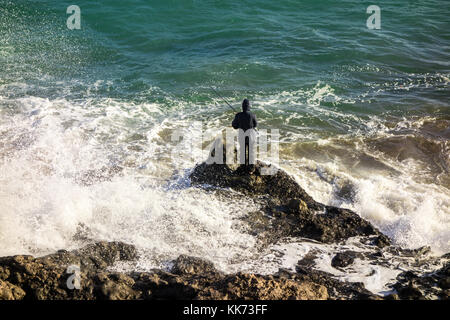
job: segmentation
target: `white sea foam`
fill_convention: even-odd
[[[170,187],[167,183],[172,171],[164,171],[165,165],[158,163],[158,157],[162,157],[165,147],[161,142],[161,130],[165,129],[164,123],[148,132],[142,156],[129,153],[124,142],[131,132],[121,124],[130,119],[130,112],[120,110],[126,106],[115,103],[106,103],[104,108],[86,109],[63,100],[51,102],[41,98],[28,98],[20,101],[21,113],[3,120],[0,128],[2,148],[0,179],[0,202],[2,206],[0,229],[0,255],[25,254],[42,255],[60,249],[71,249],[81,246],[85,241],[106,240],[118,240],[135,244],[141,252],[140,268],[158,267],[182,253],[206,257],[224,269],[235,259],[243,259],[252,253],[254,239],[248,234],[239,218],[254,207],[250,199],[236,203],[230,198],[219,198],[213,193],[180,185]],[[137,162],[137,167],[127,168],[120,174],[107,181],[99,181],[86,186],[75,179],[81,174],[131,160]],[[140,163],[156,161],[154,170],[139,170]],[[150,116],[139,112],[139,116]]]
[[[309,256],[308,262],[313,269],[325,272],[329,274],[336,279],[346,282],[359,282],[363,283],[366,289],[376,294],[385,295],[392,293],[392,284],[396,283],[396,277],[402,272],[406,270],[414,270],[417,272],[431,272],[443,266],[442,263],[430,259],[428,263],[424,263],[419,266],[415,266],[415,259],[410,257],[400,257],[392,254],[387,251],[382,251],[381,257],[377,264],[367,257],[374,252],[374,247],[362,244],[357,237],[347,239],[346,243],[332,244],[325,244],[305,239],[302,242],[297,239],[286,239],[286,241],[272,245],[262,252],[259,258],[253,261],[247,261],[234,267],[238,270],[258,273],[263,274],[272,274],[276,272],[281,268],[295,272],[297,266],[299,261]],[[360,257],[355,259],[353,263],[343,268],[336,268],[332,266],[332,259],[338,252],[351,251],[359,253]],[[381,260],[388,262],[383,264]]]
[[[332,162],[304,159],[289,161],[285,169],[296,175],[299,182],[317,201],[332,205],[345,207],[353,210],[371,222],[392,239],[395,244],[408,248],[416,248],[422,246],[429,245],[437,255],[450,251],[450,193],[446,187],[422,181],[414,176],[414,172],[420,172],[420,165],[413,160],[406,161],[399,163],[378,158],[379,163],[385,162],[385,166],[378,169],[374,166],[372,170],[358,161],[347,163],[338,159]],[[364,155],[370,154],[369,150],[365,150]],[[333,145],[333,139],[327,142]],[[355,151],[355,160],[359,157]]]
[[[292,267],[300,255],[287,250],[283,261],[269,255],[259,265],[252,263],[258,255],[255,245],[255,239],[246,232],[245,225],[239,218],[257,208],[250,199],[243,198],[238,204],[232,199],[191,187],[184,180],[185,172],[193,167],[192,158],[204,157],[200,149],[180,148],[181,161],[172,162],[170,155],[174,147],[170,140],[172,131],[178,128],[188,136],[194,134],[190,119],[198,117],[198,108],[190,108],[191,115],[181,104],[168,114],[156,104],[135,104],[109,99],[88,99],[76,102],[61,99],[55,100],[30,97],[17,100],[2,99],[1,103],[14,106],[12,113],[4,111],[0,124],[0,202],[2,206],[0,217],[0,255],[26,254],[42,255],[60,249],[78,248],[87,241],[104,240],[119,240],[134,244],[139,248],[141,258],[135,265],[121,267],[145,270],[163,266],[180,254],[201,256],[212,261],[222,270],[229,272],[241,270],[268,272],[282,266],[288,261]],[[385,165],[368,170],[366,166],[356,163],[353,167],[338,157],[327,161],[296,156],[283,159],[282,167],[295,176],[303,187],[318,201],[350,208],[373,223],[400,245],[412,248],[429,244],[437,254],[449,250],[449,195],[446,189],[415,180],[412,176],[414,162],[397,164],[378,158]],[[124,171],[107,181],[98,181],[85,185],[76,178],[91,170],[97,171],[117,165],[124,167]],[[209,120],[211,131],[218,131],[226,120],[223,115]],[[394,277],[392,270],[378,269],[374,272],[384,279]],[[353,193],[352,199],[343,197],[339,192],[347,185]],[[385,280],[381,287],[370,283],[370,276],[365,281],[373,291],[384,290]],[[370,154],[363,143],[355,146],[355,152]],[[333,139],[321,139],[318,144],[324,148],[333,143]],[[364,273],[346,277],[353,281],[371,270],[362,269]],[[322,270],[328,270],[329,258],[323,257]],[[292,133],[292,140],[301,139],[297,133]],[[379,128],[378,122],[374,120],[373,128]],[[307,251],[301,245],[300,252]],[[347,149],[340,154],[349,154]]]

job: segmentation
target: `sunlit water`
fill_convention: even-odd
[[[316,201],[352,209],[379,228],[397,244],[411,249],[429,244],[435,254],[448,253],[450,246],[450,177],[449,45],[447,2],[439,0],[422,3],[379,1],[382,12],[382,30],[367,30],[367,4],[360,1],[191,1],[76,1],[82,12],[82,30],[66,29],[66,1],[2,1],[0,5],[0,255],[25,254],[43,255],[62,248],[72,249],[94,240],[118,240],[136,244],[142,257],[134,268],[162,267],[182,253],[205,257],[225,271],[250,270],[269,273],[286,262],[275,263],[257,250],[256,243],[241,218],[259,207],[250,198],[224,197],[213,192],[190,187],[187,177],[192,167],[206,155],[201,149],[178,145],[170,139],[175,130],[181,130],[186,141],[195,134],[195,121],[201,121],[203,128],[213,134],[228,126],[234,114],[209,88],[214,87],[237,108],[244,97],[250,98],[261,129],[280,129],[280,166],[292,174]],[[108,179],[82,180],[88,171],[103,172],[116,166],[124,170]],[[293,250],[288,243],[282,261],[298,261],[311,244]]]

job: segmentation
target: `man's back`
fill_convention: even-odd
[[[233,128],[236,129],[241,129],[245,131],[252,128],[256,128],[257,124],[256,118],[254,114],[253,113],[249,111],[250,107],[250,105],[247,99],[245,99],[242,108],[243,106],[243,111],[236,114],[236,115],[232,123]]]
[[[255,163],[255,154],[254,150],[255,140],[255,136],[253,131],[250,131],[250,135],[242,134],[242,131],[239,131],[240,155],[240,163],[247,166]],[[244,132],[250,129],[256,128],[257,124],[256,118],[254,114],[250,112],[250,103],[248,99],[244,99],[242,106],[242,112],[236,114],[234,120],[232,121],[232,125],[234,129],[242,129]]]

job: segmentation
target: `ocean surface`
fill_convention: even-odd
[[[255,0],[61,1],[0,0],[0,256],[18,254],[44,255],[59,249],[77,248],[87,241],[118,240],[135,244],[143,253],[136,268],[164,267],[181,253],[211,259],[223,271],[250,270],[254,259],[263,259],[257,270],[264,272],[264,261],[273,265],[255,246],[256,240],[249,234],[240,217],[257,208],[251,199],[224,198],[213,192],[189,187],[188,172],[205,156],[199,148],[185,148],[170,140],[176,129],[181,131],[186,141],[195,134],[197,122],[214,134],[230,125],[234,112],[211,90],[211,86],[238,109],[243,98],[250,98],[261,129],[279,129],[280,166],[294,176],[305,190],[319,202],[352,209],[375,225],[398,245],[412,249],[429,244],[436,255],[450,251],[450,8],[447,0],[401,1],[376,1],[381,10],[381,30],[369,30],[366,25],[368,1],[353,0],[333,1]],[[81,7],[81,30],[69,30],[66,25],[68,5]],[[305,246],[294,252],[287,251],[285,260],[297,260]],[[121,167],[119,174],[103,177]]]

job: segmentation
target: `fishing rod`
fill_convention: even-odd
[[[237,112],[226,99],[221,96],[211,85],[210,88],[219,98],[220,98],[235,112]],[[259,132],[255,126],[254,130],[259,134]]]
[[[224,98],[211,86],[210,85],[211,90],[220,98],[235,112],[237,112],[228,101]]]

